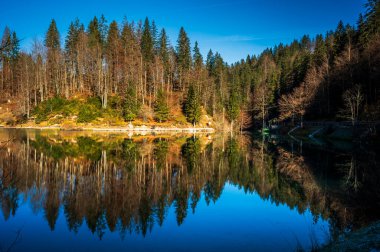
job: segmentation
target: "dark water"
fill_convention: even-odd
[[[0,220],[0,243],[2,251],[103,251],[114,250],[147,251],[294,251],[298,249],[310,250],[338,238],[342,233],[357,229],[379,219],[380,215],[378,182],[380,177],[378,152],[366,146],[349,145],[345,143],[306,143],[254,138],[250,136],[225,137],[216,135],[182,136],[130,136],[118,134],[98,134],[82,132],[49,132],[2,129],[0,133],[0,142],[11,140],[0,148],[0,201],[2,216]]]

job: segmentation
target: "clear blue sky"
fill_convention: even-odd
[[[232,63],[246,57],[247,54],[257,54],[267,47],[270,47],[280,42],[289,43],[295,38],[299,38],[304,34],[316,35],[335,28],[339,20],[352,24],[356,23],[359,13],[364,12],[364,6],[365,0],[237,0],[195,0],[191,1],[115,0],[67,0],[63,1],[45,0],[1,0],[0,17],[0,32],[3,32],[5,25],[16,31],[18,35],[22,39],[22,49],[27,50],[33,38],[43,38],[51,19],[55,18],[63,41],[70,22],[77,17],[87,26],[88,22],[95,16],[104,14],[109,24],[113,19],[121,23],[124,16],[135,21],[148,17],[155,20],[158,28],[164,27],[168,33],[172,44],[176,43],[179,29],[182,25],[188,33],[192,43],[197,40],[204,56],[211,47],[215,51],[219,51],[227,62]]]

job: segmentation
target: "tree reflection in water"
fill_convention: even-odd
[[[75,233],[84,224],[101,239],[107,230],[121,234],[134,233],[145,235],[151,231],[155,225],[163,225],[170,206],[174,206],[178,226],[185,222],[188,211],[196,212],[197,204],[203,194],[207,204],[217,201],[221,195],[225,184],[230,183],[249,193],[255,192],[262,198],[278,204],[285,204],[301,213],[309,209],[316,220],[320,217],[330,222],[330,232],[335,238],[342,230],[358,228],[378,218],[379,202],[379,190],[376,184],[379,178],[378,163],[375,152],[340,151],[325,149],[285,142],[275,144],[264,139],[256,139],[249,136],[240,136],[233,138],[215,135],[211,137],[202,135],[189,137],[157,136],[127,138],[123,135],[78,133],[67,133],[28,131],[8,131],[2,130],[1,137],[15,136],[15,140],[0,150],[0,203],[5,220],[16,213],[21,201],[29,200],[35,213],[43,212],[50,229],[54,230],[61,206],[69,229]]]

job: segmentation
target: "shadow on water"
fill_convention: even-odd
[[[380,191],[378,184],[380,177],[378,151],[359,147],[309,143],[277,139],[258,139],[245,135],[232,138],[215,135],[181,136],[160,136],[130,137],[119,134],[92,134],[84,132],[54,132],[15,130],[0,130],[0,139],[15,139],[0,149],[0,205],[5,220],[16,215],[21,202],[29,202],[33,213],[43,213],[43,217],[50,229],[55,231],[60,209],[62,209],[68,229],[75,233],[84,225],[101,240],[106,232],[118,232],[121,237],[131,234],[148,235],[156,225],[163,226],[172,206],[177,224],[181,226],[191,210],[194,214],[203,194],[207,205],[220,199],[226,184],[230,184],[248,193],[257,193],[261,199],[280,205],[285,205],[301,214],[310,211],[315,221],[321,218],[329,223],[329,235],[332,240],[336,239],[344,232],[355,230],[379,219],[380,211]]]

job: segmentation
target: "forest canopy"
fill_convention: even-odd
[[[256,124],[265,126],[269,122],[299,122],[305,120],[364,120],[375,121],[380,119],[379,85],[380,65],[380,5],[378,0],[369,0],[366,5],[366,12],[359,15],[357,24],[344,24],[341,20],[335,29],[313,37],[306,35],[288,44],[280,44],[257,55],[249,55],[240,61],[230,65],[225,62],[220,54],[211,49],[205,57],[201,53],[197,41],[191,48],[191,41],[184,28],[180,29],[175,45],[170,44],[165,29],[158,30],[155,22],[147,18],[136,23],[125,20],[121,23],[114,21],[108,22],[105,16],[95,17],[86,25],[77,19],[70,23],[63,45],[55,19],[51,20],[43,40],[34,39],[29,51],[20,50],[20,41],[15,31],[6,27],[1,37],[0,52],[0,104],[14,103],[10,111],[21,120],[46,120],[56,107],[67,116],[75,116],[84,122],[90,121],[105,114],[130,122],[137,119],[145,120],[187,122],[181,118],[186,116],[188,123],[195,124],[199,122],[201,114],[208,115],[220,124],[230,123],[231,127],[246,128]],[[14,122],[2,114],[0,121],[10,124]],[[95,104],[91,100],[100,102]]]

